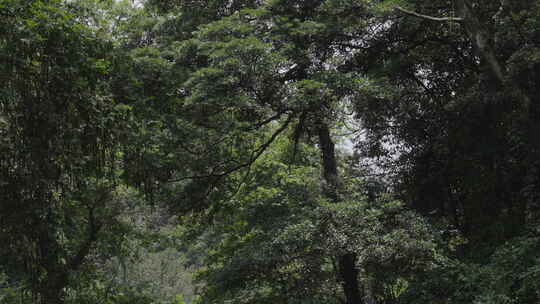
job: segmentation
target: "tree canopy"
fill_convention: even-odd
[[[540,61],[540,2],[519,0],[346,0],[113,1],[53,0],[0,0],[0,209],[0,290],[0,303],[453,303],[537,303],[540,299],[540,202],[540,108],[537,103]]]

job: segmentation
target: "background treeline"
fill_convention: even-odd
[[[0,303],[135,303],[345,303],[538,304],[540,300],[540,73],[540,1],[522,0],[158,0],[136,1],[88,0],[0,0]]]

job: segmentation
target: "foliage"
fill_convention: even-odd
[[[340,286],[335,270],[337,257],[345,252],[358,252],[357,264],[366,270],[369,276],[377,279],[378,296],[383,298],[388,289],[400,280],[405,280],[415,272],[430,268],[437,248],[433,233],[425,222],[398,202],[383,198],[369,203],[365,197],[359,196],[338,204],[326,202],[319,188],[319,168],[308,163],[285,164],[287,149],[285,144],[280,153],[272,153],[262,159],[253,166],[250,180],[216,217],[220,218],[210,231],[217,238],[206,238],[210,242],[203,269],[199,276],[205,283],[202,294],[202,303],[224,302],[245,303],[295,302],[302,303],[308,300],[314,303],[338,303]],[[397,271],[393,266],[400,264],[401,271]],[[198,228],[206,232],[207,227]]]
[[[197,1],[0,0],[0,51],[0,243],[0,298],[0,302],[65,303],[277,303],[538,303],[538,233],[540,185],[538,80],[540,1],[435,0]],[[191,274],[198,267],[198,288],[191,283]],[[170,218],[182,220],[177,228]]]
[[[0,249],[0,256],[11,281],[35,294],[34,301],[55,303],[61,300],[71,277],[84,269],[92,248],[111,230],[118,233],[116,215],[121,211],[116,204],[117,192],[119,139],[122,131],[122,121],[128,114],[112,100],[108,91],[109,70],[112,60],[112,44],[100,38],[92,28],[85,23],[84,12],[69,4],[58,1],[1,1],[0,7],[4,16],[1,27],[11,29],[1,33],[0,44],[2,56],[0,113],[3,121],[1,132],[3,136],[0,148],[0,187],[2,242],[8,244]]]

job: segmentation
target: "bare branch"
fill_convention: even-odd
[[[277,114],[263,121],[261,121],[246,128],[248,130],[256,130],[260,128],[261,127],[281,118],[285,112],[286,111],[278,111]]]
[[[246,162],[240,163],[236,166],[222,172],[218,173],[213,173],[202,175],[196,175],[186,176],[171,180],[167,181],[169,183],[173,183],[188,180],[200,179],[215,178],[219,179],[224,177],[232,173],[240,170],[245,168],[249,168],[267,149],[276,139],[281,133],[286,130],[295,116],[291,114],[287,118],[285,122],[272,134],[268,140],[251,152],[250,158]]]
[[[438,22],[462,22],[464,18],[456,17],[435,17],[418,13],[416,12],[405,9],[399,6],[395,6],[397,10],[408,15],[428,20]]]
[[[289,115],[289,116],[279,129],[276,130],[271,136],[269,140],[262,144],[256,149],[252,152],[249,161],[248,161],[228,170],[224,172],[219,174],[218,177],[222,177],[239,170],[246,167],[250,167],[266,150],[284,130],[286,130],[289,125],[293,119],[295,115]]]

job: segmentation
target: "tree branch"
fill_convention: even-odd
[[[101,229],[102,224],[97,221],[94,215],[94,211],[93,207],[89,209],[88,222],[87,238],[84,242],[79,248],[76,254],[71,258],[67,264],[67,271],[74,271],[78,270],[83,263],[90,251],[92,247],[97,240],[97,235]]]
[[[272,116],[267,119],[256,123],[246,128],[246,130],[256,130],[260,128],[261,127],[281,118],[285,112],[286,111],[278,111],[276,115]]]
[[[405,9],[399,6],[395,6],[397,10],[408,15],[428,20],[438,22],[462,22],[464,18],[456,17],[435,17],[418,13],[416,12]]]
[[[219,179],[244,168],[249,168],[266,150],[276,139],[283,131],[285,131],[295,116],[291,114],[287,118],[285,122],[272,134],[268,140],[251,152],[250,158],[246,162],[240,163],[236,166],[219,173],[213,173],[201,175],[194,175],[181,177],[167,181],[169,183],[179,182],[185,180],[203,179],[212,178],[217,178]]]
[[[110,198],[112,188],[110,189],[102,189],[101,194],[96,200],[93,205],[87,205],[88,213],[88,218],[87,237],[84,241],[80,246],[76,254],[70,258],[67,264],[67,271],[77,271],[84,262],[92,247],[98,240],[98,234],[101,230],[104,224],[95,216],[94,212],[95,208],[102,207]]]

